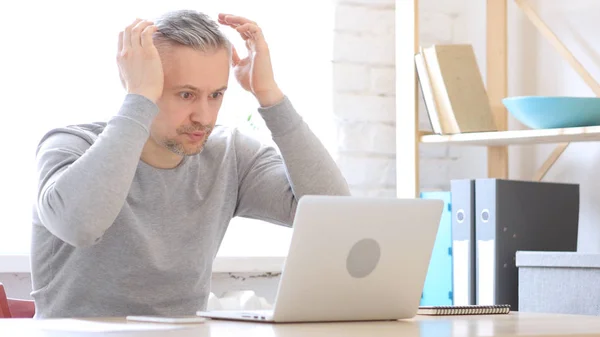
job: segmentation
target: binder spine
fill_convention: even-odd
[[[458,306],[475,304],[475,220],[473,217],[475,204],[475,181],[469,179],[451,180],[452,228],[452,244],[453,304]]]
[[[498,268],[496,253],[497,238],[496,237],[496,179],[477,179],[475,185],[475,213],[476,259],[476,304],[481,305],[491,305],[496,304],[496,283]]]

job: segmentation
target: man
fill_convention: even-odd
[[[209,292],[212,263],[231,218],[237,216],[261,219],[282,225],[291,226],[298,200],[306,194],[350,195],[347,184],[331,157],[278,87],[273,77],[268,46],[257,24],[240,16],[220,14],[217,22],[237,30],[249,49],[248,57],[241,59],[219,29],[219,25],[201,13],[190,11],[169,12],[154,23],[137,19],[120,34],[117,59],[121,78],[127,93],[120,109],[108,122],[71,126],[50,131],[41,141],[37,152],[38,192],[34,213],[32,247],[33,296],[38,318],[143,315],[190,315],[205,307]],[[242,87],[255,96],[261,113],[282,155],[234,129],[214,125],[228,82],[230,65]],[[102,99],[101,93],[90,93],[94,99]]]

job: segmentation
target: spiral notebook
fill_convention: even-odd
[[[419,315],[480,315],[503,314],[508,314],[510,311],[510,305],[506,304],[500,305],[474,305],[452,306],[420,306],[417,313]]]

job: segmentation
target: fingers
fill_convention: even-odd
[[[123,46],[123,33],[122,30],[119,34],[118,39],[118,51],[116,52],[120,53],[122,52]]]
[[[219,13],[221,14],[218,14],[218,22],[221,24],[226,24],[225,20],[225,16],[230,14]]]
[[[218,14],[218,23],[229,26],[237,30],[245,41],[251,38],[255,39],[263,38],[261,29],[258,27],[257,23],[244,17],[223,13]]]
[[[238,32],[246,43],[246,48],[255,50],[268,48],[261,28],[253,21],[243,17],[229,14],[222,13],[218,15],[218,23],[229,26]]]
[[[242,16],[235,15],[231,14],[221,13],[219,15],[219,22],[223,24],[233,24],[242,25],[246,23],[251,23],[256,24],[256,22]]]
[[[121,40],[119,46],[119,50],[122,52],[130,48],[142,46],[142,39],[146,39],[145,44],[149,43],[148,42],[148,35],[151,37],[156,30],[156,28],[151,28],[147,31],[145,30],[149,27],[154,27],[152,22],[144,20],[137,18],[133,23],[126,27],[124,31],[119,34],[119,39]],[[144,32],[147,35],[143,35]]]
[[[153,25],[148,25],[143,31],[142,33],[141,42],[142,47],[146,47],[154,45],[153,44],[153,33],[154,33],[158,30],[157,26]]]
[[[133,28],[134,27],[142,20],[138,18],[131,24],[125,28],[123,35],[123,48],[128,48],[132,45],[131,38],[131,32]]]
[[[246,23],[242,25],[235,28],[240,34],[244,40],[250,39],[251,38],[255,40],[261,39],[263,37],[261,29],[256,24],[252,23]]]
[[[236,27],[248,23],[256,25],[256,22],[255,22],[244,17],[229,14],[221,13],[218,16],[218,21],[222,24],[229,25],[235,28]]]
[[[138,23],[131,31],[131,46],[133,47],[137,47],[142,46],[142,32],[148,27],[154,24],[153,23],[153,22],[143,20]]]

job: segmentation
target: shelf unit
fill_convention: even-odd
[[[508,114],[501,100],[508,95],[507,32],[507,0],[486,0],[486,88],[493,114],[499,131],[445,135],[429,134],[418,130],[418,82],[414,62],[414,56],[419,50],[419,0],[396,0],[395,6],[396,18],[396,130],[397,194],[401,199],[419,197],[419,146],[437,143],[460,145],[487,146],[487,177],[492,178],[508,179],[508,146],[521,145],[557,143],[555,149],[535,175],[533,179],[540,180],[564,151],[570,142],[600,141],[600,126],[535,130],[507,130]],[[539,31],[571,65],[596,94],[600,96],[600,86],[537,15],[525,0],[514,0],[523,12]]]
[[[444,143],[460,145],[487,146],[499,146],[518,145],[541,144],[575,142],[600,141],[600,126],[594,126],[592,127],[581,127],[533,130],[519,130],[509,131],[487,132],[464,133],[452,135],[442,135],[422,133],[419,139],[420,144]]]

